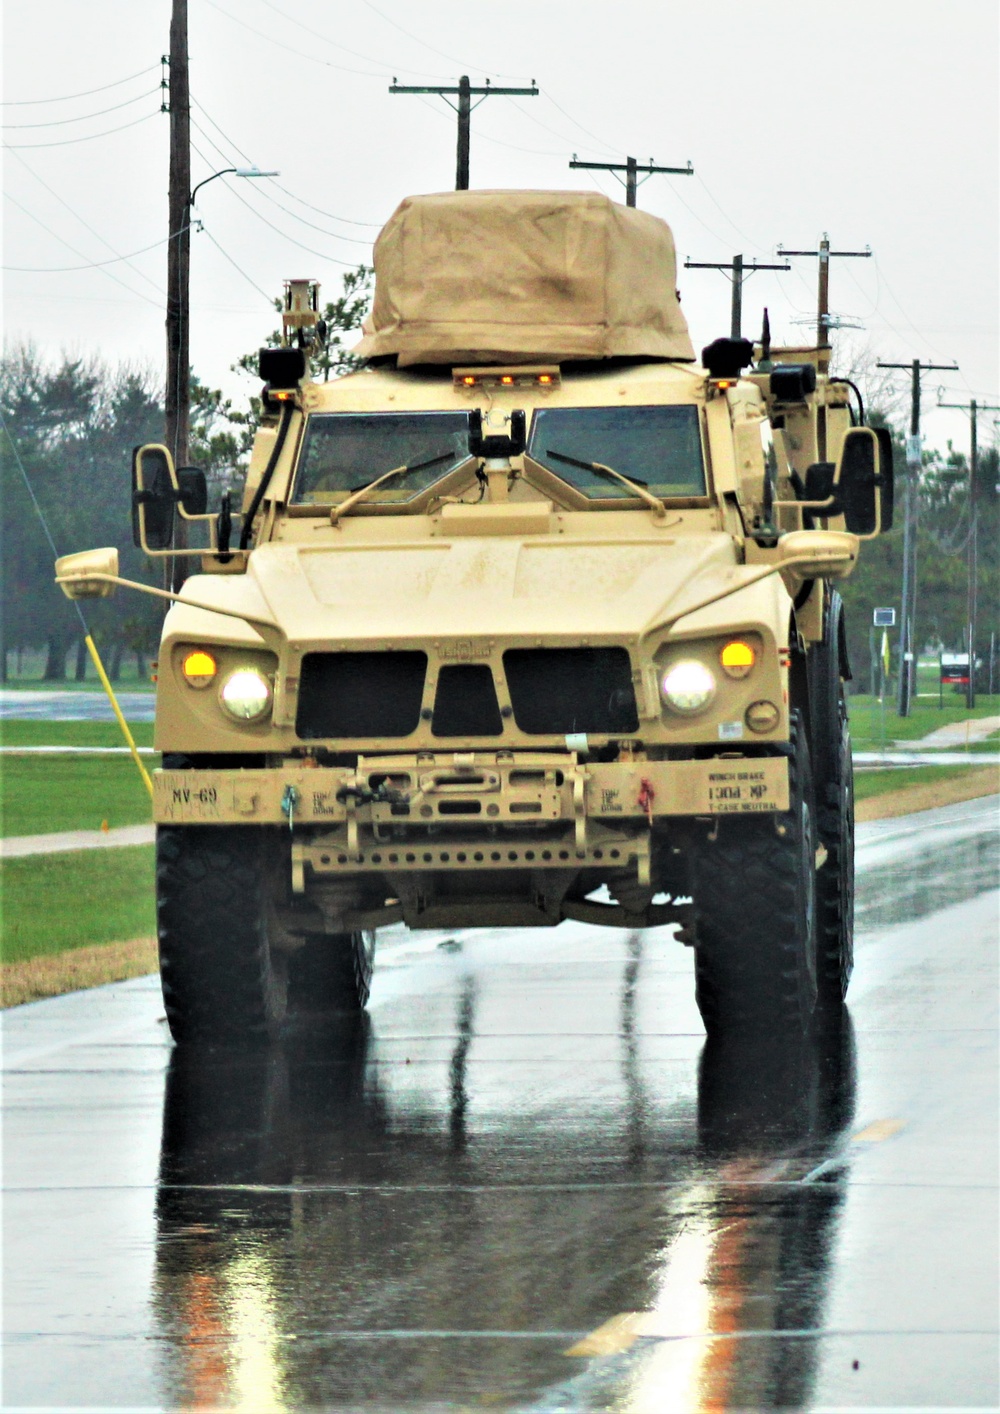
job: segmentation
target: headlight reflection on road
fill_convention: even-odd
[[[686,1223],[667,1251],[653,1308],[643,1317],[639,1333],[659,1338],[642,1364],[624,1406],[629,1414],[658,1414],[671,1409],[679,1414],[706,1408],[703,1397],[706,1361],[711,1355],[711,1345],[692,1337],[713,1329],[713,1296],[710,1287],[713,1248],[718,1235],[709,1219],[699,1216]],[[709,1208],[711,1201],[710,1191],[700,1186],[691,1196],[700,1208]]]
[[[226,1289],[225,1306],[230,1342],[228,1357],[230,1372],[229,1408],[260,1414],[281,1414],[290,1409],[282,1394],[284,1382],[280,1358],[280,1339],[274,1315],[274,1299],[267,1262],[259,1252],[247,1252],[234,1259],[227,1267],[223,1279]]]

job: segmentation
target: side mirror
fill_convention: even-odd
[[[98,579],[89,577],[99,575],[117,578],[119,574],[119,555],[116,547],[105,547],[99,549],[71,554],[57,559],[55,563],[56,579],[68,599],[75,600],[89,598],[107,598],[113,595],[116,586],[103,578]]]
[[[182,517],[191,518],[204,515],[207,511],[208,499],[207,483],[205,473],[200,467],[186,466],[177,469],[178,492]]]
[[[170,548],[173,538],[174,507],[178,499],[179,486],[171,454],[166,447],[158,444],[147,444],[134,449],[132,461],[132,524],[134,545],[145,551],[162,551]]]
[[[888,428],[875,429],[880,454],[879,465],[880,533],[885,533],[892,529],[894,510],[894,475],[892,435]]]
[[[887,433],[866,427],[857,427],[849,430],[845,435],[835,481],[835,494],[848,531],[859,536],[873,536],[889,529],[892,523],[893,497],[893,477],[891,442]]]

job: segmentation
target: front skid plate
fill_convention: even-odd
[[[506,753],[493,751],[359,757],[357,768],[285,764],[265,769],[158,770],[154,776],[153,818],[159,824],[275,824],[348,828],[353,836],[360,826],[446,825],[475,830],[486,825],[565,824],[579,833],[582,822],[597,821],[609,826],[628,820],[784,811],[789,805],[787,762],[784,757],[717,757],[705,760],[578,763],[571,753]],[[380,789],[385,799],[370,799]],[[487,843],[493,831],[482,830]]]
[[[635,870],[644,884],[649,882],[650,836],[648,829],[616,829],[591,821],[581,839],[573,826],[553,837],[443,838],[439,835],[403,840],[379,840],[371,830],[361,828],[355,841],[348,841],[348,827],[294,838],[292,846],[293,878],[307,862],[316,876],[335,874],[465,871],[563,869],[571,873],[590,868]]]

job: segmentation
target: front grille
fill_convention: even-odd
[[[638,730],[638,717],[628,652],[620,647],[599,648],[509,649],[502,657],[515,720],[519,729],[530,734],[568,734],[572,733],[625,734]]]
[[[406,737],[418,727],[427,663],[426,653],[419,651],[312,653],[303,658],[296,726],[299,738],[341,738]]]
[[[455,665],[444,667],[440,670],[436,692],[431,730],[435,737],[485,737],[501,735],[503,728],[491,668],[486,665]]]

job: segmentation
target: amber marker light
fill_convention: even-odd
[[[475,386],[477,379],[473,376],[465,376],[462,380],[463,385],[467,387]]]
[[[753,648],[750,644],[740,640],[734,640],[725,644],[720,653],[720,663],[727,676],[736,679],[745,678],[753,668],[755,660],[755,653]]]
[[[201,688],[208,686],[213,680],[216,675],[218,668],[215,658],[209,653],[203,650],[195,650],[186,654],[182,662],[182,673],[187,683],[192,687]]]
[[[503,375],[500,380],[502,384],[506,386],[513,385],[515,381],[514,377],[511,375]]]
[[[553,381],[552,375],[548,374],[539,374],[537,380],[540,385],[551,385]]]

